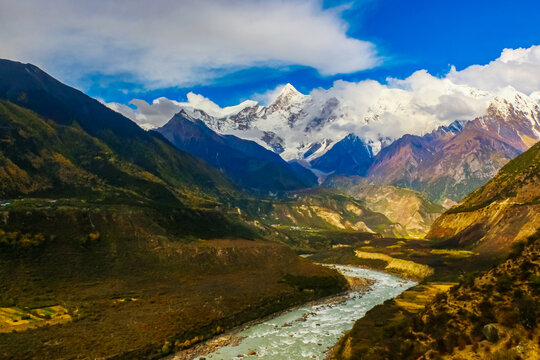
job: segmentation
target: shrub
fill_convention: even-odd
[[[535,274],[531,274],[528,280],[530,286],[532,287],[533,293],[538,294],[540,293],[540,276],[539,276]]]
[[[91,232],[86,236],[82,236],[79,240],[82,246],[88,246],[93,244],[97,242],[101,239],[101,235],[100,232]]]
[[[469,273],[466,273],[461,275],[459,280],[460,284],[461,285],[465,287],[474,287],[475,278],[478,276],[479,276],[480,272],[473,272]]]
[[[88,235],[88,239],[93,242],[98,240],[102,237],[101,236],[100,232],[93,232],[89,234]]]
[[[162,346],[161,350],[161,354],[163,355],[167,355],[170,354],[172,350],[169,342],[168,341]]]
[[[484,299],[478,306],[481,316],[481,321],[484,325],[485,324],[497,321],[496,320],[493,310],[493,306],[491,302],[487,301]]]
[[[500,317],[499,322],[503,325],[510,328],[514,328],[518,321],[518,315],[514,309],[512,308],[505,308],[501,313]]]
[[[497,283],[497,290],[502,293],[504,293],[510,290],[513,284],[513,279],[508,275],[504,273],[498,278]]]
[[[436,294],[434,301],[437,302],[446,301],[447,299],[447,294],[444,292],[440,292]]]
[[[21,233],[16,231],[8,232],[0,229],[0,245],[7,246],[14,248],[29,248],[36,247],[40,245],[45,242],[46,238],[44,234],[40,233],[33,234],[27,233]]]
[[[518,354],[515,350],[505,349],[499,349],[499,350],[493,354],[493,360],[514,360],[519,359]]]
[[[532,244],[539,240],[540,240],[540,228],[538,228],[535,233],[527,238],[527,244]]]
[[[522,325],[529,329],[535,328],[537,324],[537,320],[538,304],[534,299],[529,296],[524,296],[517,301],[518,308],[519,314],[519,320]]]
[[[524,241],[520,241],[516,242],[513,242],[511,246],[511,250],[509,256],[509,258],[515,258],[521,254],[525,248],[526,244],[526,242]]]
[[[458,345],[458,341],[459,337],[456,333],[452,332],[449,332],[444,338],[444,343],[445,349],[447,353],[452,353],[454,348]]]

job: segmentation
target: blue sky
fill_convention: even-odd
[[[156,60],[156,69],[148,64],[151,60],[136,62],[141,52],[147,50],[128,45],[136,42],[123,42],[123,29],[116,26],[107,27],[111,22],[110,18],[101,19],[95,14],[95,21],[86,28],[67,23],[55,30],[55,35],[66,31],[60,45],[49,43],[50,37],[41,40],[45,47],[32,46],[27,39],[34,39],[47,26],[46,22],[34,34],[28,29],[27,38],[21,37],[20,29],[10,29],[9,11],[4,11],[4,19],[0,14],[1,32],[15,38],[11,44],[0,38],[0,57],[35,63],[63,81],[107,102],[127,103],[134,98],[150,101],[160,96],[183,101],[189,91],[204,95],[222,106],[232,105],[284,83],[290,82],[301,91],[306,93],[316,87],[328,88],[337,79],[352,81],[374,79],[384,83],[387,77],[405,78],[417,70],[425,69],[433,75],[444,76],[453,64],[459,70],[473,64],[485,64],[499,57],[504,48],[527,48],[540,42],[540,2],[518,0],[462,1],[417,0],[309,1],[299,0],[296,8],[280,3],[282,13],[270,14],[263,38],[282,25],[278,22],[273,29],[273,18],[292,16],[288,21],[293,23],[296,15],[309,31],[320,24],[328,24],[330,32],[336,32],[336,41],[354,61],[366,60],[366,65],[357,67],[363,69],[355,71],[340,54],[340,48],[332,49],[332,41],[324,45],[340,65],[337,69],[330,69],[332,60],[319,64],[316,57],[324,57],[324,49],[316,49],[311,57],[287,56],[287,48],[281,48],[279,42],[270,44],[267,52],[260,50],[250,61],[244,62],[238,60],[242,52],[220,63],[219,59],[228,49],[203,54],[177,75],[165,68],[178,54],[186,61],[182,52],[186,41],[190,43],[210,41],[199,28],[194,41],[188,28],[178,29],[178,33],[164,38],[162,47],[151,48],[160,56],[160,49],[176,48],[175,52]],[[85,10],[89,14],[100,13],[94,8],[71,9],[68,0],[52,0],[49,6],[54,10],[48,18],[47,12],[26,8],[15,8],[14,2],[0,0],[3,9],[13,8],[13,12],[24,15],[12,24],[35,23],[36,17],[52,23],[61,23],[65,17],[85,18]],[[159,19],[163,12],[156,12],[156,18],[145,23],[145,12],[130,8],[127,16],[133,15],[142,31],[149,26],[156,26],[156,34],[169,34],[176,31],[174,20],[170,23],[163,22],[163,29],[159,29]],[[248,7],[246,14],[257,14],[258,7],[267,12],[273,2],[233,0],[210,3],[209,6],[226,6],[229,2],[235,13]],[[352,44],[357,47],[349,52],[351,39],[357,39],[369,44],[364,50],[358,47],[367,44]],[[283,54],[275,59],[265,59],[273,54],[271,46],[276,46]],[[208,67],[196,68],[197,61],[211,57]],[[192,8],[187,3],[178,7],[179,14],[189,12]],[[239,43],[227,38],[235,47],[251,47],[250,43]],[[157,3],[165,10],[172,4],[164,0]],[[87,40],[103,37],[103,43],[93,44]],[[134,68],[141,72],[150,74],[148,78],[133,73]],[[119,10],[132,5],[116,1]],[[110,57],[117,65],[99,62]],[[117,9],[106,6],[107,17]],[[104,32],[95,32],[102,20]],[[324,37],[325,28],[313,37]],[[309,12],[304,23],[302,11]],[[171,81],[166,81],[167,71],[171,73]],[[27,44],[27,49],[18,48],[21,44]],[[52,51],[56,45],[63,50]],[[366,53],[365,58],[358,55],[362,51]],[[199,47],[186,47],[198,51]],[[184,78],[189,79],[177,86]],[[192,11],[206,11],[198,8]]]
[[[433,75],[445,75],[452,64],[459,70],[473,64],[485,64],[497,58],[504,48],[528,47],[540,43],[540,2],[519,0],[510,2],[501,0],[480,1],[458,0],[451,1],[433,0],[374,0],[370,1],[327,1],[324,6],[331,7],[349,3],[350,9],[343,12],[343,18],[349,25],[348,36],[373,42],[384,59],[381,65],[373,69],[350,74],[322,77],[314,69],[301,66],[292,66],[286,69],[258,68],[247,69],[218,80],[215,85],[198,87],[161,89],[141,94],[136,97],[150,101],[160,96],[172,99],[185,99],[185,94],[190,91],[204,95],[222,106],[232,105],[249,98],[251,94],[263,92],[284,83],[290,82],[299,90],[307,93],[314,87],[330,87],[335,80],[340,79],[353,81],[372,79],[384,82],[387,77],[405,78],[418,69],[425,69]],[[108,101],[126,102],[134,98],[129,94],[124,96],[112,93]],[[103,97],[110,95],[98,89],[91,95]]]

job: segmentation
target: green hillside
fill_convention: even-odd
[[[246,322],[291,306],[343,291],[347,286],[345,279],[334,270],[322,267],[300,258],[285,245],[259,239],[267,230],[238,207],[251,207],[258,202],[232,185],[228,178],[199,159],[177,149],[158,133],[145,131],[129,120],[82,93],[59,82],[32,65],[0,60],[0,359],[110,358],[123,359],[160,357]]]

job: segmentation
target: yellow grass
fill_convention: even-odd
[[[471,251],[464,250],[444,249],[432,249],[430,252],[433,254],[441,255],[445,255],[448,257],[460,258],[464,258],[472,256],[477,254]]]
[[[409,290],[408,290],[395,299],[397,305],[410,312],[416,313],[422,309],[439,293],[448,291],[453,286],[457,283],[437,283],[431,282],[424,285],[418,286]]]
[[[375,253],[356,250],[355,253],[358,258],[366,259],[381,260],[387,262],[385,270],[410,276],[417,278],[422,279],[433,274],[433,269],[426,265],[416,263],[412,261],[394,258],[388,255],[380,253]]]
[[[71,321],[71,317],[68,313],[67,309],[59,305],[54,306],[34,309],[29,312],[16,307],[4,308],[0,308],[0,333],[5,333],[13,331],[22,331],[46,325],[54,325]],[[50,318],[46,318],[47,314]]]
[[[332,248],[349,248],[352,246],[348,244],[335,244],[337,245],[332,245]]]

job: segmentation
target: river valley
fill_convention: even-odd
[[[324,359],[329,348],[333,346],[344,332],[352,328],[355,321],[365,315],[367,311],[388,299],[394,298],[407,289],[415,285],[414,281],[409,281],[384,273],[366,269],[337,265],[335,268],[348,277],[359,277],[376,281],[368,291],[363,294],[357,291],[353,291],[333,302],[327,302],[299,307],[263,322],[247,327],[234,335],[241,340],[220,348],[213,353],[204,356],[196,357],[196,359],[219,360],[228,360],[239,357],[265,359]]]

